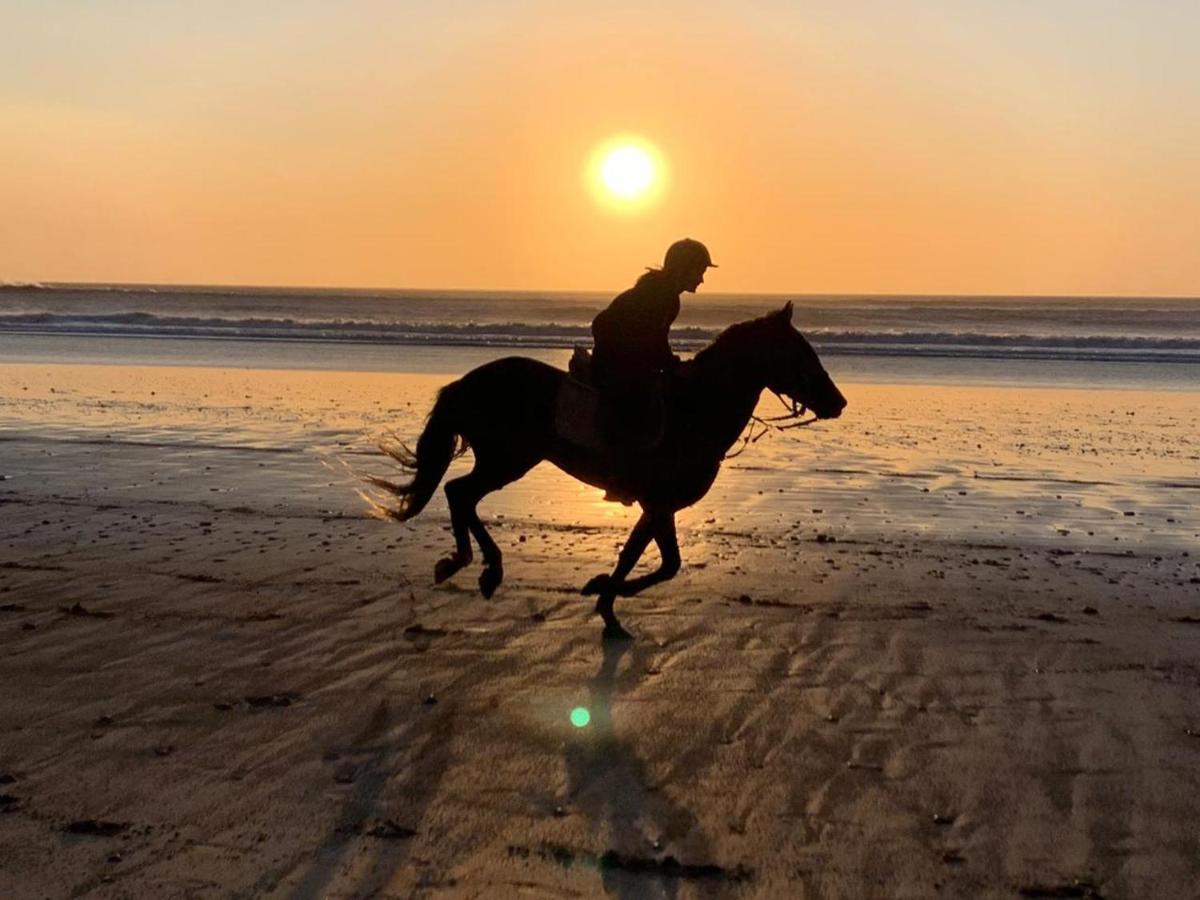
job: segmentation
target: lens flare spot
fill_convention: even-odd
[[[585,707],[576,707],[570,711],[570,718],[571,724],[577,728],[585,728],[590,722],[590,712]]]

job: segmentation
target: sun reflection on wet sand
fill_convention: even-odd
[[[0,499],[5,506],[0,612],[14,651],[6,657],[6,713],[26,722],[10,771],[37,773],[11,791],[60,817],[78,814],[79,797],[101,796],[120,822],[168,822],[208,839],[259,849],[211,868],[217,877],[253,883],[267,848],[304,860],[280,878],[298,892],[323,884],[365,894],[424,883],[433,859],[446,884],[494,884],[498,871],[557,891],[639,897],[722,883],[784,896],[797,877],[819,887],[827,869],[891,877],[863,847],[886,843],[925,865],[922,885],[946,878],[932,816],[979,823],[957,872],[1011,886],[1045,881],[1018,853],[1073,828],[1082,841],[1097,822],[1137,821],[1183,884],[1195,857],[1164,839],[1195,819],[1187,705],[1195,648],[1197,438],[1190,394],[851,384],[844,418],[762,441],[727,466],[710,495],[681,516],[682,573],[621,606],[636,640],[629,650],[602,648],[583,582],[609,568],[636,515],[545,465],[480,507],[506,554],[507,581],[490,601],[480,600],[471,571],[434,585],[433,562],[451,546],[443,495],[409,525],[369,519],[354,471],[387,464],[374,444],[387,433],[412,441],[444,376],[155,367],[3,365],[0,369]],[[134,723],[83,742],[63,738],[60,722],[91,722],[101,715]],[[48,859],[59,845],[44,819],[11,818]],[[1027,817],[1049,793],[1083,809],[1083,819]],[[162,851],[205,866],[207,844]],[[178,877],[155,863],[128,881]],[[154,738],[168,756],[136,764]],[[71,678],[39,676],[60,669],[69,653]],[[274,712],[251,706],[263,698],[282,698]]]
[[[1066,547],[1152,543],[1171,547],[1193,543],[1199,528],[1192,501],[1200,442],[1192,413],[1196,395],[1176,393],[859,384],[846,388],[852,403],[844,418],[786,435],[771,435],[728,463],[709,496],[679,516],[686,557],[707,557],[724,532],[753,532],[774,541],[825,532],[836,538],[918,535],[953,539],[1020,538]],[[443,375],[158,367],[5,365],[0,405],[0,430],[48,439],[148,444],[213,451],[241,447],[280,452],[271,465],[289,467],[330,508],[362,512],[354,472],[388,470],[376,446],[381,438],[415,441]],[[482,510],[510,526],[523,521],[560,527],[630,528],[636,511],[602,500],[601,493],[543,464],[524,479],[485,499]],[[440,491],[426,517],[445,518]],[[455,462],[452,473],[471,466],[470,454]],[[421,519],[406,527],[421,532]]]

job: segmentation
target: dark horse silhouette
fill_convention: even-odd
[[[643,509],[611,573],[591,578],[582,593],[598,595],[596,610],[603,618],[605,638],[629,638],[612,611],[616,596],[626,597],[673,577],[681,567],[674,514],[703,498],[716,478],[722,460],[745,431],[764,388],[791,398],[821,418],[837,418],[847,404],[807,341],[791,324],[791,302],[778,311],[728,328],[690,361],[683,364],[667,388],[662,439],[622,473],[621,494],[632,495]],[[599,488],[610,488],[611,458],[563,440],[555,431],[556,399],[567,374],[547,364],[518,356],[486,363],[441,389],[413,454],[405,449],[388,451],[414,477],[403,485],[373,476],[367,480],[399,498],[399,505],[385,511],[400,522],[414,517],[425,507],[454,457],[470,447],[475,455],[472,471],[445,484],[456,549],[434,566],[438,583],[448,578],[472,561],[471,536],[478,543],[485,564],[478,582],[484,597],[490,597],[503,579],[502,554],[477,514],[477,503],[486,495],[522,477],[544,459],[578,479]],[[651,539],[658,545],[661,567],[640,577],[627,578]]]

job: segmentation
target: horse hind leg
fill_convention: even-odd
[[[469,474],[447,485],[447,493],[451,507],[452,522],[456,530],[461,524],[478,543],[483,558],[484,566],[479,578],[480,591],[485,598],[490,598],[503,580],[503,557],[501,551],[480,519],[477,512],[477,504],[485,495],[518,479],[530,469],[534,463],[499,466],[478,465]]]
[[[476,538],[484,558],[484,567],[480,574],[478,582],[480,590],[485,599],[490,599],[503,580],[502,553],[476,514],[471,529],[472,535]]]
[[[471,562],[473,557],[467,520],[463,513],[463,493],[469,489],[468,475],[448,481],[444,488],[447,498],[451,521],[451,528],[455,541],[455,550],[449,555],[440,559],[435,563],[434,572],[435,583],[440,584],[451,577]]]

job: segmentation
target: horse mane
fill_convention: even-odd
[[[727,327],[708,345],[695,354],[694,361],[701,364],[729,356],[740,356],[746,352],[759,349],[758,338],[777,312],[772,312],[753,319],[736,323]]]

